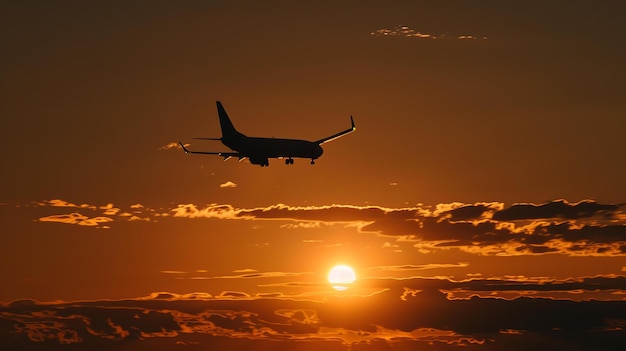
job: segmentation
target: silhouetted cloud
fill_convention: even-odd
[[[277,205],[256,209],[234,209],[230,212],[234,217],[314,222],[352,222],[361,223],[360,230],[364,232],[372,232],[391,237],[395,236],[414,241],[415,247],[423,252],[455,248],[472,253],[487,255],[533,255],[556,253],[571,255],[598,256],[626,255],[626,229],[622,214],[622,204],[603,205],[590,200],[573,203],[561,200],[539,205],[514,205],[505,209],[503,203],[485,203],[467,204],[457,203],[396,209],[373,206],[352,206],[342,205],[299,207]]]
[[[486,298],[497,298],[511,300],[522,297],[548,298],[555,300],[584,301],[598,300],[611,301],[625,301],[620,296],[626,292],[626,277],[614,275],[560,279],[541,277],[518,277],[501,278],[454,280],[453,279],[416,277],[400,278],[369,278],[361,284],[371,287],[391,289],[401,289],[439,291],[446,292],[448,299],[469,299],[475,296]]]
[[[551,218],[558,219],[575,219],[588,218],[600,215],[610,218],[623,204],[604,205],[588,200],[575,203],[570,203],[565,200],[558,200],[540,205],[530,204],[516,204],[504,210],[496,212],[493,217],[494,220],[505,221],[525,220],[534,219],[547,219]]]
[[[193,204],[181,204],[169,209],[158,211],[139,204],[132,205],[126,210],[111,203],[99,206],[86,204],[77,205],[63,200],[48,200],[36,204],[40,207],[61,208],[71,208],[71,212],[40,217],[39,221],[102,227],[118,220],[131,221],[150,221],[156,218],[203,218],[214,219],[287,221],[280,227],[285,230],[318,228],[332,225],[355,226],[363,235],[372,234],[388,238],[386,247],[394,247],[394,241],[413,242],[414,248],[423,253],[454,248],[467,252],[482,255],[529,255],[562,254],[574,256],[626,256],[626,217],[623,204],[602,204],[589,200],[572,203],[565,200],[557,200],[541,204],[514,204],[508,207],[498,202],[483,202],[468,204],[458,202],[401,208],[392,208],[377,206],[333,205],[323,206],[292,206],[280,204],[256,208],[239,208],[225,204],[212,204],[201,207]]]
[[[501,290],[524,289],[588,289],[625,288],[624,277],[598,277],[566,282],[514,282],[501,280],[481,280],[458,282],[440,279],[379,280],[388,287],[377,293],[365,296],[341,295],[318,301],[288,297],[278,293],[252,295],[238,291],[225,291],[216,296],[203,293],[179,294],[167,292],[156,292],[147,297],[123,300],[85,301],[42,303],[31,300],[21,300],[0,306],[0,345],[8,349],[62,349],[66,344],[89,348],[98,346],[110,349],[131,345],[135,348],[182,344],[193,350],[214,348],[218,345],[241,349],[258,348],[269,342],[273,349],[320,348],[333,350],[394,348],[405,349],[436,347],[441,350],[456,350],[460,346],[475,346],[479,349],[502,349],[525,350],[530,343],[541,342],[556,348],[573,343],[584,349],[603,349],[601,342],[626,342],[623,331],[626,326],[626,304],[622,301],[578,301],[520,297],[511,299],[470,297],[457,300],[444,290],[476,289]]]

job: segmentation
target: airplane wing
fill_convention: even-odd
[[[196,151],[191,151],[185,147],[183,143],[179,141],[179,144],[182,148],[185,153],[196,154],[218,155],[222,157],[226,160],[230,158],[231,157],[237,157],[241,159],[245,158],[245,156],[237,152],[218,152]]]
[[[327,142],[334,140],[340,137],[350,133],[356,130],[352,115],[351,117],[350,115],[351,123],[351,128],[347,129],[343,131],[322,139],[316,141],[314,142],[320,145]]]

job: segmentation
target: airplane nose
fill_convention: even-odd
[[[316,156],[316,158],[320,157],[323,153],[323,150],[321,146],[317,144],[315,152]]]

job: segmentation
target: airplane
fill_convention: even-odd
[[[218,140],[233,151],[223,152],[191,151],[185,147],[183,143],[179,141],[179,143],[185,153],[192,154],[199,154],[218,155],[227,160],[233,157],[237,157],[241,161],[247,158],[251,164],[258,165],[262,167],[269,166],[269,158],[284,158],[287,165],[294,164],[294,158],[306,158],[311,159],[311,165],[315,164],[315,160],[321,156],[323,152],[321,145],[336,139],[357,130],[351,115],[351,127],[345,130],[327,137],[314,141],[310,141],[294,139],[268,138],[264,137],[249,137],[236,130],[226,112],[220,101],[216,101],[219,119],[222,132],[222,138],[193,138],[204,140]]]

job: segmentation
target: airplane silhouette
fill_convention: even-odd
[[[316,141],[310,141],[294,139],[267,138],[261,137],[249,137],[236,130],[226,112],[220,101],[217,101],[217,108],[222,134],[222,138],[193,138],[204,140],[218,140],[234,151],[228,152],[217,152],[191,151],[186,148],[182,142],[179,143],[185,153],[216,155],[222,156],[226,160],[232,157],[237,157],[240,161],[248,158],[251,164],[260,165],[261,167],[269,166],[269,158],[285,158],[285,165],[294,164],[293,158],[307,158],[311,159],[311,164],[315,164],[315,160],[321,156],[323,152],[321,144],[331,141],[352,132],[356,129],[352,116],[351,117],[351,128]]]

